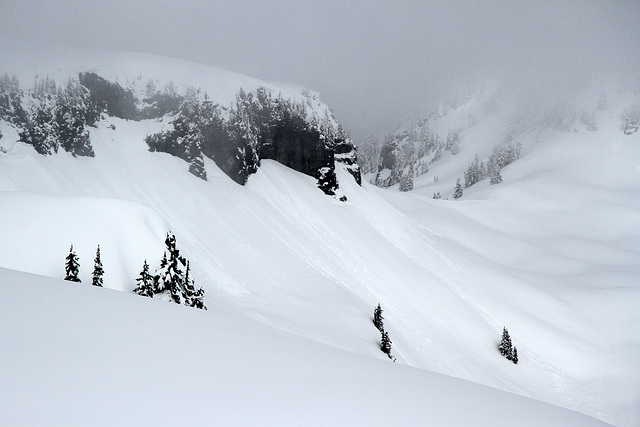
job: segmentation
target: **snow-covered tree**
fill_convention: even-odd
[[[626,108],[625,109],[622,115],[622,123],[621,128],[625,135],[631,135],[636,132],[640,129],[640,104],[636,103]]]
[[[408,173],[404,174],[400,177],[399,186],[399,191],[403,192],[407,192],[413,190],[414,186],[414,184],[413,177],[414,173],[412,165],[409,169]]]
[[[471,186],[485,178],[486,174],[486,170],[483,162],[480,161],[478,154],[476,154],[474,160],[468,167],[465,171],[465,189]]]
[[[137,279],[136,278],[137,285],[133,292],[139,295],[147,297],[153,297],[154,293],[154,283],[153,285],[154,278],[149,271],[149,266],[147,263],[146,259],[144,260],[143,269]]]
[[[608,103],[606,95],[604,93],[601,93],[599,100],[597,104],[597,108],[599,111],[603,111],[607,109]]]
[[[490,175],[490,185],[493,185],[498,184],[503,182],[502,175],[501,177],[500,169],[494,169]]]
[[[75,282],[81,282],[78,276],[79,272],[79,259],[77,255],[73,250],[73,246],[71,243],[70,252],[66,258],[65,271],[65,276],[64,280]]]
[[[201,286],[198,290],[195,289],[195,285],[193,280],[189,277],[190,269],[190,264],[188,260],[185,275],[185,305],[201,309],[207,310],[206,306],[204,302],[204,291]]]
[[[453,197],[454,199],[458,199],[462,197],[463,193],[462,185],[461,184],[460,179],[457,179],[456,185],[454,191]]]
[[[384,319],[382,315],[383,311],[380,304],[379,303],[375,309],[374,308],[373,322],[377,329],[382,332],[384,331],[383,321]]]
[[[103,266],[101,261],[100,250],[100,246],[98,245],[94,262],[94,269],[92,275],[92,285],[94,286],[103,287],[103,279],[104,271]]]
[[[164,253],[159,269],[154,278],[154,293],[159,294],[168,294],[171,300],[178,304],[185,304],[185,288],[184,274],[182,267],[186,267],[186,259],[180,256],[179,251],[176,247],[176,240],[174,235],[167,233],[165,241],[167,249]],[[167,251],[169,255],[167,258]]]
[[[514,345],[513,350],[513,354],[511,359],[514,364],[517,364],[518,362],[518,356],[517,349]]]
[[[450,131],[447,137],[447,140],[445,145],[445,149],[448,150],[454,155],[458,154],[459,150],[460,150],[459,145],[459,131],[457,130],[453,132]]]

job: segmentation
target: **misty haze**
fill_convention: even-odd
[[[637,1],[476,2],[472,1],[320,1],[148,2],[115,0],[38,2],[3,0],[0,9],[0,283],[4,297],[0,312],[0,361],[6,373],[0,388],[0,425],[415,425],[640,426],[640,163],[640,5]]]

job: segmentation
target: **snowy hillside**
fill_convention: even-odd
[[[2,425],[222,425],[272,426],[383,425],[421,426],[480,425],[510,426],[516,419],[520,425],[604,426],[601,422],[577,413],[468,382],[339,350],[269,328],[252,321],[216,311],[204,312],[102,289],[0,269],[0,288],[5,296],[0,316],[3,326],[0,337],[7,345],[0,355],[0,361],[7,371],[0,392]]]
[[[154,120],[134,121],[108,116],[88,129],[95,157],[75,157],[64,151],[45,157],[21,141],[13,125],[0,121],[0,236],[0,267],[57,278],[64,277],[64,260],[72,243],[80,258],[80,285],[1,270],[0,284],[8,295],[2,309],[4,342],[16,343],[1,362],[12,367],[11,388],[2,387],[13,418],[30,407],[25,390],[46,384],[38,399],[48,404],[32,414],[36,423],[57,407],[63,420],[81,425],[84,415],[71,413],[94,394],[110,395],[104,410],[106,424],[120,407],[131,411],[134,398],[143,399],[137,415],[159,417],[146,394],[179,390],[181,405],[219,417],[224,407],[228,422],[256,424],[290,424],[371,424],[389,415],[387,424],[409,425],[483,424],[503,407],[524,409],[492,424],[589,425],[586,418],[520,398],[425,372],[445,374],[561,406],[623,427],[640,423],[640,368],[640,336],[632,326],[640,322],[640,244],[640,134],[623,135],[619,118],[633,95],[620,95],[599,116],[599,131],[545,132],[523,146],[523,157],[502,170],[503,183],[491,186],[486,180],[466,189],[462,200],[433,200],[430,193],[452,191],[451,183],[476,153],[471,141],[496,134],[504,122],[480,118],[471,131],[460,132],[460,153],[443,155],[436,184],[429,173],[415,179],[414,192],[385,191],[365,182],[361,188],[338,162],[336,172],[346,203],[316,191],[316,180],[269,159],[240,187],[209,158],[202,158],[207,182],[186,171],[183,160],[162,152],[150,152],[144,137],[161,129],[164,123]],[[175,233],[179,249],[190,260],[194,282],[206,290],[207,313],[129,294],[146,258],[153,270],[159,266],[167,231]],[[395,365],[379,349],[380,335],[370,320],[377,303],[383,307]],[[96,245],[101,245],[106,287],[126,292],[121,294],[88,286]],[[521,358],[517,366],[500,356],[497,347],[503,327],[507,326]],[[166,60],[176,85],[187,87],[198,66]],[[380,382],[389,388],[374,397],[358,397]],[[197,81],[213,94],[217,73],[212,72],[212,82]],[[442,389],[454,390],[455,399],[438,400]],[[180,410],[176,408],[165,419],[151,418],[171,425]],[[90,323],[91,329],[69,328],[69,339],[58,329]],[[94,348],[100,368],[79,362],[92,358]],[[57,369],[29,372],[25,366],[51,366]],[[97,379],[86,394],[82,377]],[[81,355],[63,343],[80,342]],[[113,53],[114,68],[128,57]],[[292,410],[300,409],[300,418],[283,419]],[[132,389],[121,379],[139,376]],[[126,71],[134,76],[144,71],[128,66]],[[55,390],[58,383],[69,383],[61,394]],[[255,414],[237,402],[245,398]],[[391,412],[379,411],[388,398]],[[31,316],[28,300],[40,314]],[[47,73],[45,62],[33,69]],[[333,413],[320,408],[341,408]]]

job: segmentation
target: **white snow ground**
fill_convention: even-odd
[[[616,122],[621,105],[611,101],[598,132],[550,133],[525,147],[526,156],[503,170],[504,184],[473,186],[458,202],[429,198],[447,179],[444,167],[461,174],[463,157],[443,163],[438,185],[428,173],[410,194],[356,185],[345,172],[338,177],[349,201],[343,204],[317,191],[314,180],[268,160],[243,188],[232,182],[212,162],[205,159],[209,183],[188,174],[184,162],[167,154],[148,152],[142,138],[163,124],[109,119],[90,131],[96,158],[74,158],[65,153],[44,157],[16,140],[4,123],[0,157],[0,267],[60,278],[71,242],[80,256],[82,285],[0,269],[3,294],[0,362],[5,370],[0,408],[8,424],[162,424],[345,425],[599,425],[596,421],[561,409],[425,371],[442,373],[565,407],[622,427],[640,424],[640,334],[635,326],[640,322],[640,137],[623,135]],[[196,284],[206,288],[207,313],[88,285],[97,244],[101,246],[106,288],[131,291],[144,259],[156,268],[162,256],[164,233],[174,231],[179,249],[190,259]],[[370,321],[373,308],[380,301],[397,360],[394,365],[378,350],[379,334]],[[515,366],[496,352],[502,326],[508,326],[521,361]],[[481,126],[462,134],[461,155],[473,158],[472,140],[488,131]]]

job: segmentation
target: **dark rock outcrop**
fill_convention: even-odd
[[[138,120],[140,117],[136,104],[137,100],[131,90],[126,90],[121,87],[119,83],[112,83],[94,73],[79,73],[79,80],[80,84],[89,89],[92,103],[98,107],[99,111],[104,111],[110,116],[116,117],[129,120]],[[88,124],[92,125],[100,119],[100,117],[88,117]]]

